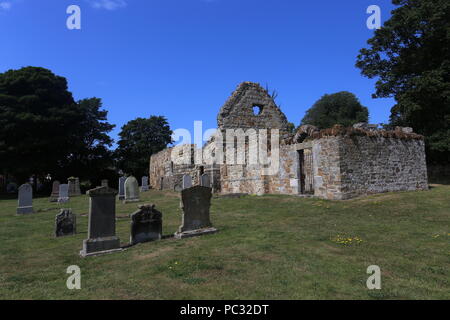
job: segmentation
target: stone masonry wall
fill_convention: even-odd
[[[361,195],[376,193],[398,191],[427,190],[428,188],[424,141],[417,139],[401,139],[378,137],[359,136],[355,137],[340,137],[339,143],[341,182],[341,194],[339,198],[346,199]]]

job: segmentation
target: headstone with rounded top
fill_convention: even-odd
[[[139,194],[139,186],[137,181],[135,177],[131,176],[126,179],[125,184],[125,198],[124,202],[127,203],[132,202],[136,202],[140,201]]]
[[[210,178],[208,174],[203,174],[201,177],[201,186],[207,187],[211,187],[211,185]]]
[[[182,179],[182,188],[183,190],[188,188],[192,187],[192,179],[190,175],[184,175]]]
[[[149,191],[148,178],[147,176],[143,176],[141,180],[141,192]]]
[[[19,187],[18,198],[18,203],[17,214],[29,214],[33,213],[32,198],[32,187],[30,184],[26,183]]]
[[[125,198],[125,185],[126,177],[123,176],[119,178],[119,195],[118,193],[119,200],[124,200]]]

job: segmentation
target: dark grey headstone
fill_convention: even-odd
[[[102,181],[101,179],[101,186],[104,187],[108,187],[109,185],[109,181],[107,179],[103,179]]]
[[[120,245],[120,240],[116,235],[116,223],[115,198],[117,194],[116,190],[105,187],[99,187],[88,191],[88,196],[90,197],[89,212],[88,239],[83,241],[83,248],[80,253],[83,257],[91,255],[95,255],[105,253],[121,250]]]
[[[132,202],[136,202],[140,201],[139,194],[139,186],[137,181],[135,177],[131,176],[126,179],[125,184],[125,203]]]
[[[76,233],[76,215],[73,214],[71,209],[61,209],[60,213],[56,215],[55,220],[55,237],[59,237],[77,234]]]
[[[78,196],[82,195],[81,194],[81,190],[80,187],[79,178],[72,177],[68,179],[69,191],[69,197]]]
[[[118,197],[119,195],[119,200],[124,200],[125,198],[125,185],[126,177],[123,176],[119,178],[119,192]]]
[[[132,214],[131,232],[130,241],[131,244],[141,243],[156,240],[160,240],[162,236],[162,213],[155,209],[155,205],[139,205],[139,210]]]
[[[19,187],[18,198],[18,203],[17,214],[28,214],[33,213],[32,200],[33,195],[32,194],[32,187],[30,184],[26,183]]]
[[[67,184],[60,184],[59,187],[59,192],[58,203],[65,203],[69,201],[69,185]]]
[[[52,202],[56,202],[58,200],[59,196],[59,190],[60,182],[58,181],[54,181],[52,185],[52,191],[50,197],[50,201]]]
[[[211,187],[211,185],[210,176],[207,174],[203,174],[201,177],[201,186],[207,187]]]
[[[182,179],[182,188],[183,190],[192,187],[192,179],[190,175],[184,175]]]
[[[147,176],[143,176],[141,180],[141,190],[142,192],[149,191],[148,178]]]
[[[175,238],[182,238],[217,232],[217,229],[213,228],[210,219],[210,209],[212,193],[212,189],[207,187],[199,186],[195,186],[181,191],[181,202],[183,213],[182,224],[176,234],[175,232]]]

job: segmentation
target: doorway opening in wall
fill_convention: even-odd
[[[313,166],[312,149],[303,149],[298,151],[298,193],[303,195],[308,194],[314,194],[313,175]]]

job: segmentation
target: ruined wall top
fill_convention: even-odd
[[[259,84],[250,82],[242,82],[222,107],[219,112],[217,120],[219,129],[234,129],[239,128],[246,129],[250,128],[259,129],[279,129],[286,132],[287,124],[287,120],[282,111],[278,108],[273,99],[266,90],[262,88]]]

